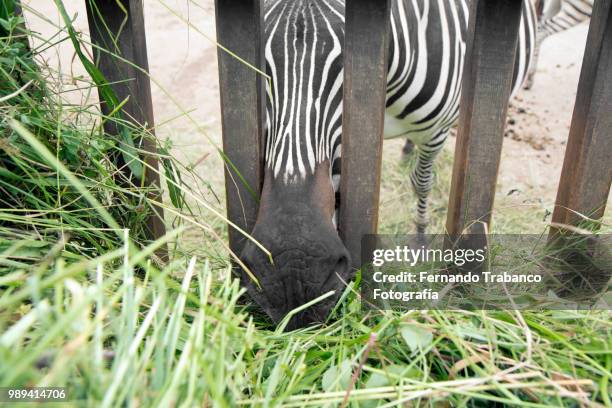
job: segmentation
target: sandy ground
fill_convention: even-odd
[[[218,191],[222,191],[222,167],[211,143],[220,143],[220,117],[213,1],[188,2],[184,0],[146,0],[145,11],[150,69],[153,80],[153,97],[158,136],[171,141],[174,147],[173,152],[186,164],[197,163],[195,170]],[[575,96],[588,26],[583,25],[549,39],[543,47],[535,87],[529,91],[523,91],[512,101],[500,172],[498,194],[506,195],[510,192],[518,204],[533,200],[549,206],[554,202]],[[56,33],[61,23],[53,2],[49,0],[30,0],[28,4],[41,14],[26,12],[31,27],[45,37]],[[83,73],[80,63],[72,61],[73,51],[68,41],[46,51],[49,64],[66,72]],[[66,2],[70,14],[74,16],[76,28],[87,34],[87,24],[83,1]],[[389,141],[384,151],[401,149],[402,141]]]

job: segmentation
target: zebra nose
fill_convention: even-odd
[[[350,278],[350,264],[348,252],[344,248],[336,257],[333,268],[331,270],[326,282],[321,287],[322,291],[332,290],[335,289],[334,282],[338,280],[342,283],[347,283]]]
[[[295,328],[324,321],[350,278],[350,260],[348,252],[335,231],[324,228],[313,227],[308,231],[297,231],[279,230],[267,224],[265,228],[256,228],[252,236],[272,254],[272,261],[256,244],[248,243],[242,252],[240,258],[258,280],[259,288],[243,270],[242,281],[249,294],[274,321],[278,322],[289,312],[331,291],[335,293],[305,310],[294,319],[289,327]]]

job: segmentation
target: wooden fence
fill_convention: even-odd
[[[471,5],[457,142],[446,226],[450,235],[484,232],[490,224],[512,78],[522,5],[522,0],[472,0]],[[390,6],[391,0],[347,0],[346,21],[342,176],[341,185],[340,234],[353,257],[353,266],[359,267],[361,236],[377,230]],[[265,70],[263,51],[263,0],[216,0],[217,40],[226,49],[218,48],[224,150],[228,164],[226,169],[227,209],[229,219],[246,231],[251,231],[255,221],[263,178],[263,141],[264,79],[260,72]],[[553,223],[575,225],[583,221],[578,212],[596,221],[603,216],[612,178],[612,0],[595,0],[577,96],[553,218]],[[153,131],[154,125],[146,48],[142,0],[86,0],[95,61],[121,100],[131,96],[123,109],[130,120]],[[158,209],[149,221],[151,238],[156,238],[164,234],[163,213]],[[230,247],[238,254],[245,240],[241,234],[230,228]],[[149,171],[145,184],[159,186],[159,176]],[[143,149],[155,154],[155,146],[145,140]],[[158,165],[153,154],[144,157],[155,169]],[[123,62],[101,49],[111,50],[131,63]],[[116,131],[108,124],[110,133]]]
[[[118,1],[96,0],[85,0],[94,59],[96,65],[112,88],[119,101],[128,101],[122,106],[123,118],[154,134],[154,121],[150,82],[148,74],[148,62],[143,7],[143,0],[124,0]],[[151,154],[144,154],[142,158],[150,168],[144,167],[144,180],[139,180],[134,177],[136,185],[143,185],[150,188],[149,198],[152,202],[161,201],[161,190],[159,173],[150,169],[159,169],[155,142],[147,138],[133,142],[144,151]],[[163,210],[159,205],[151,206],[152,214],[147,221],[147,234],[150,239],[157,239],[165,234]],[[108,120],[103,124],[107,133],[116,135],[120,130],[114,121]],[[101,103],[102,112],[107,116],[115,108],[107,103]],[[167,258],[166,250],[162,249],[156,253],[163,259]],[[129,166],[125,165],[124,170],[129,173]],[[100,94],[100,101],[105,100]]]
[[[472,3],[459,126],[447,221],[447,230],[451,236],[467,232],[481,232],[483,227],[490,223],[501,151],[508,98],[513,70],[514,53],[520,18],[521,1],[490,2],[479,0]],[[552,223],[574,225],[582,223],[584,219],[579,213],[594,220],[602,219],[612,180],[612,57],[612,0],[596,0],[589,31],[578,91]]]
[[[102,74],[121,104],[121,119],[131,123],[146,132],[154,134],[154,117],[149,76],[143,6],[143,0],[85,0],[94,61],[97,68]],[[125,178],[131,180],[134,185],[145,186],[148,190],[148,197],[151,203],[161,203],[161,189],[159,173],[151,169],[159,170],[156,145],[152,139],[143,136],[142,140],[134,140],[134,144],[144,153],[140,157],[144,162],[142,180],[132,173],[126,160],[120,158],[119,162]],[[150,207],[151,213],[146,222],[146,236],[153,241],[165,235],[164,211],[161,205],[154,204]],[[112,135],[119,135],[120,125],[115,120],[105,120],[104,125],[105,132]],[[106,117],[112,113],[115,107],[104,101],[103,91],[99,90],[100,108]],[[156,251],[156,255],[163,261],[168,259],[167,249],[163,247]],[[15,0],[16,13],[22,14],[21,0]],[[33,2],[30,7],[37,6]]]
[[[574,225],[581,222],[580,213],[596,220],[603,218],[612,180],[612,0],[596,0],[590,25],[587,42],[570,131],[553,218],[553,222]]]
[[[264,89],[265,79],[254,68],[264,71],[263,22],[263,1],[253,0],[215,0],[218,42],[233,53],[233,55],[220,48],[218,53],[223,137],[223,146],[227,161],[225,177],[227,210],[227,217],[244,231],[251,232],[257,215],[259,196],[263,182],[263,133]],[[245,242],[244,235],[228,226],[230,247],[235,254],[239,254]],[[242,60],[236,59],[238,55]]]

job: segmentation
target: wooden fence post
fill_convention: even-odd
[[[459,121],[446,227],[450,237],[458,237],[465,232],[481,234],[487,231],[486,225],[490,224],[491,214],[493,206],[507,111],[511,91],[522,6],[522,0],[472,0],[470,4],[470,18],[467,37],[467,45],[463,78]]]
[[[218,52],[223,138],[223,149],[227,159],[225,177],[228,219],[244,230],[250,233],[253,229],[259,204],[258,202],[263,180],[263,150],[261,145],[263,137],[264,86],[264,79],[253,67],[263,71],[264,66],[263,43],[263,0],[216,0],[216,22],[218,43],[254,67],[249,66],[219,47]],[[238,255],[244,246],[245,238],[241,233],[229,227],[229,236],[230,248]]]
[[[20,0],[15,0],[14,3],[14,14],[17,16],[23,16],[23,12]]]
[[[344,94],[341,173],[340,235],[352,258],[352,267],[356,269],[361,266],[361,240],[364,235],[376,232],[378,220],[381,162],[386,94],[388,39],[390,28],[390,0],[351,0],[346,2],[345,17],[344,76],[343,90]]]
[[[153,134],[154,121],[150,82],[148,75],[148,63],[143,8],[143,0],[85,0],[90,31],[93,46],[94,61],[120,101],[128,99],[122,110],[126,115],[125,119],[145,128]],[[165,234],[163,210],[160,206],[152,206],[153,213],[147,221],[147,236],[154,241]],[[150,169],[145,169],[144,185],[151,187],[150,200],[162,202],[160,179],[159,174]],[[143,160],[154,169],[158,169],[157,152],[155,142],[145,137],[140,141],[135,141],[144,151],[152,153],[144,155]],[[117,134],[118,126],[111,121],[105,121],[105,131],[110,134]],[[144,72],[114,57],[109,52],[119,55],[126,60],[141,68]],[[101,107],[104,114],[109,114],[113,108],[102,102]],[[164,261],[167,257],[167,252],[165,248],[157,253]]]
[[[31,48],[28,36],[27,35],[28,31],[24,20],[17,26],[20,36],[18,40],[16,40],[24,44],[27,49],[31,51]],[[24,17],[22,8],[20,0],[14,0],[13,4],[14,8],[14,15]]]
[[[578,213],[596,220],[603,217],[612,181],[612,0],[597,0],[593,9],[571,126],[552,220],[554,224],[578,225],[583,219]],[[556,228],[552,228],[551,235],[555,234]]]

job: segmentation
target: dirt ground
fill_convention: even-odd
[[[220,116],[213,0],[190,2],[186,0],[146,0],[145,11],[150,69],[154,82],[152,86],[157,134],[172,141],[174,154],[187,164],[196,163],[195,170],[221,192],[223,177],[221,163],[211,143],[220,143]],[[583,25],[549,39],[543,46],[535,87],[529,91],[523,91],[512,101],[500,172],[498,194],[511,195],[519,203],[534,199],[551,206],[554,201],[568,133],[587,31],[587,26]],[[23,2],[33,8],[39,13],[26,12],[30,26],[45,38],[56,33],[61,22],[52,1],[31,0]],[[48,63],[64,72],[82,73],[83,69],[78,62],[73,61],[73,50],[67,41],[47,51]],[[87,24],[83,1],[65,2],[70,15],[74,15],[76,27],[86,35]],[[385,150],[399,151],[403,141],[394,140],[386,143]]]

